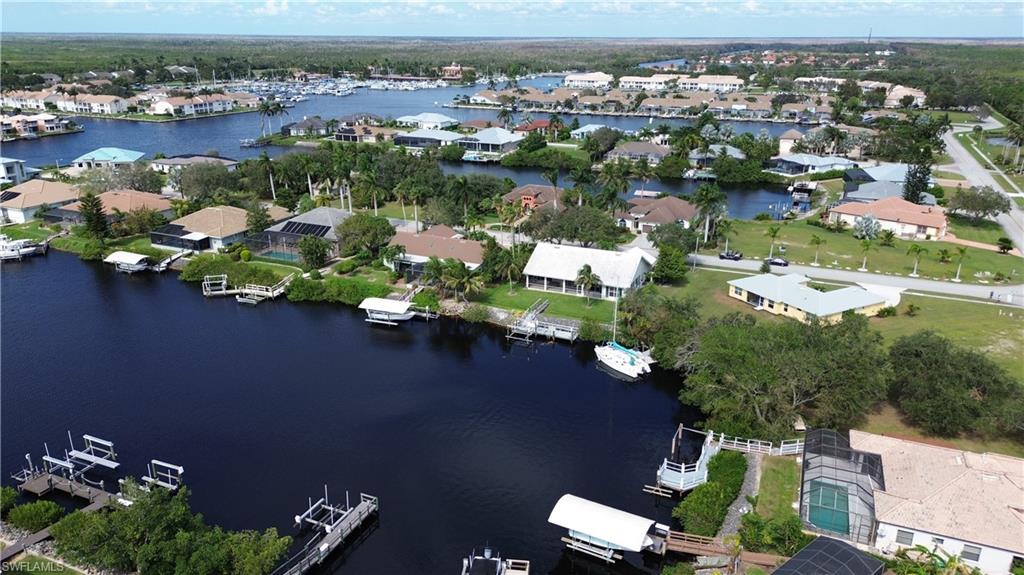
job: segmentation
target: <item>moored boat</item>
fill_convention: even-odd
[[[31,255],[45,254],[47,245],[30,239],[12,239],[5,235],[0,235],[0,260],[20,260]]]

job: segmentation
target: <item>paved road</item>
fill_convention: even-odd
[[[917,291],[988,300],[993,292],[1002,302],[1024,307],[1024,285],[998,286],[939,281],[871,273],[798,265],[791,265],[785,268],[773,267],[775,273],[798,273],[814,279],[852,283],[864,283],[902,288]],[[759,260],[744,260],[740,261],[720,260],[717,256],[689,255],[691,263],[695,257],[697,265],[745,271],[757,273],[762,265]]]
[[[985,167],[981,165],[959,141],[954,137],[954,133],[969,131],[967,127],[956,127],[951,131],[947,131],[943,136],[947,152],[961,172],[972,186],[989,186],[1000,191],[1011,193],[1015,190],[1004,190]],[[1011,211],[1007,214],[1003,214],[997,217],[997,220],[1017,246],[1024,246],[1024,213],[1016,203],[1011,201]]]

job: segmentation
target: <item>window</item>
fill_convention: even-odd
[[[913,545],[914,534],[912,532],[901,530],[897,530],[896,542],[901,545]]]
[[[940,546],[944,544],[944,539],[939,537],[932,537],[932,543],[935,545]]]
[[[735,287],[734,288],[734,294],[738,296],[742,296],[743,295],[743,291],[741,288]]]
[[[767,305],[768,308],[770,309],[774,309],[774,303],[772,300],[768,300]]]
[[[979,547],[965,544],[962,551],[961,555],[962,559],[969,561],[975,562],[979,561],[982,549]]]
[[[784,303],[784,311],[787,312],[789,311],[789,307],[788,303]]]

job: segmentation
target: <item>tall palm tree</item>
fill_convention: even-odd
[[[570,171],[569,178],[574,184],[574,191],[577,197],[577,205],[582,206],[584,199],[585,189],[594,182],[594,178],[593,171],[587,166],[576,165]]]
[[[698,209],[704,220],[704,224],[703,243],[707,243],[710,235],[712,219],[716,219],[721,216],[725,206],[727,198],[717,185],[705,183],[700,185],[690,200]]]
[[[861,251],[863,256],[862,265],[857,271],[867,271],[867,259],[869,252],[875,250],[874,241],[869,239],[863,239],[860,243]]]
[[[588,308],[591,304],[591,291],[602,282],[599,275],[594,272],[589,264],[585,264],[578,270],[578,274],[575,282],[577,286],[583,290],[586,297]]]
[[[779,235],[781,231],[781,227],[777,225],[773,225],[768,227],[764,234],[770,238],[770,252],[768,257],[772,259],[774,252],[774,247],[776,240]]]
[[[273,103],[269,100],[264,100],[259,103],[257,110],[260,121],[261,138],[266,136],[266,127],[268,119],[273,116],[274,112]]]
[[[966,258],[968,250],[967,246],[957,246],[956,249],[958,253],[958,263],[956,275],[954,282],[960,282],[960,275],[963,263]]]
[[[512,294],[514,290],[514,283],[520,279],[526,264],[528,257],[525,250],[517,249],[514,246],[509,249],[504,249],[496,245],[496,249],[501,250],[498,257],[496,258],[494,270],[497,275],[505,279],[509,282],[509,293]]]
[[[464,210],[464,220],[468,218],[468,204],[472,196],[472,191],[469,185],[469,182],[466,176],[458,176],[451,180],[448,191],[452,198],[463,204]]]
[[[729,251],[729,237],[734,234],[736,230],[732,221],[727,219],[721,219],[716,226],[716,231],[719,236],[725,238],[725,252]]]
[[[403,220],[407,220],[407,216],[405,207],[405,203],[409,196],[409,191],[415,184],[411,179],[407,178],[397,185],[394,190],[394,194],[399,201],[401,206],[403,216]]]
[[[601,196],[605,207],[614,213],[615,209],[622,204],[614,200],[620,199],[619,195],[625,193],[628,189],[629,185],[628,181],[629,165],[628,161],[619,159],[613,162],[605,163],[597,179],[603,188]]]
[[[357,181],[356,185],[371,195],[373,203],[374,215],[379,215],[378,204],[378,198],[384,191],[379,182],[379,176],[376,167],[374,166],[360,171],[357,176]]]
[[[497,120],[506,128],[508,128],[514,118],[514,114],[510,108],[504,106],[497,112]]]
[[[440,291],[441,298],[444,298],[444,288],[443,279],[445,268],[444,261],[436,256],[432,256],[424,264],[422,273],[419,280],[426,285],[437,285]]]
[[[918,277],[918,267],[921,256],[928,253],[928,249],[916,243],[910,246],[907,252],[908,255],[914,255],[914,267],[913,271],[910,275],[910,277]]]
[[[655,173],[653,168],[650,164],[646,157],[644,157],[634,163],[632,167],[632,174],[642,182],[641,191],[644,191],[648,181],[654,177]]]
[[[480,291],[483,287],[483,282],[481,277],[477,271],[469,269],[464,262],[450,258],[444,261],[444,271],[442,275],[442,281],[444,285],[455,292],[457,299],[461,294],[463,301],[468,301],[469,296]]]
[[[816,234],[813,234],[810,239],[809,244],[815,247],[815,257],[814,262],[810,265],[817,267],[819,266],[819,257],[820,247],[826,243],[826,240]]]
[[[553,200],[554,209],[558,211],[558,201],[559,197],[558,188],[558,182],[560,175],[560,169],[556,167],[544,170],[543,175],[544,179],[548,181],[552,187],[554,199]]]

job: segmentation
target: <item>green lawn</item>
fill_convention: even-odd
[[[792,505],[797,499],[799,493],[800,469],[794,457],[765,457],[762,462],[762,473],[757,498],[756,513],[766,519],[781,518],[795,514]]]
[[[609,323],[613,320],[614,303],[608,301],[592,300],[589,306],[585,298],[553,293],[529,290],[520,285],[515,286],[514,291],[510,294],[508,283],[485,288],[482,292],[471,297],[472,301],[500,308],[517,311],[523,311],[527,309],[538,299],[547,299],[550,303],[545,313],[549,315],[582,320],[587,319]]]
[[[267,269],[283,277],[294,273],[299,274],[303,273],[301,268],[283,263],[274,263],[266,261],[251,261],[246,264],[253,267]]]
[[[1020,196],[1014,196],[1013,199],[1016,204],[1021,208],[1024,209],[1024,197]]]
[[[946,179],[962,181],[967,179],[961,174],[956,172],[940,170],[935,170],[932,174],[933,177],[941,179]]]
[[[705,268],[687,272],[687,282],[682,286],[659,286],[659,290],[666,295],[679,298],[692,297],[701,303],[701,317],[721,316],[734,312],[750,313],[766,321],[781,321],[782,318],[766,313],[755,312],[752,307],[727,295],[727,281],[746,277],[746,273],[736,273]]]
[[[989,452],[1005,454],[1016,457],[1024,457],[1024,445],[1009,439],[996,438],[991,439],[969,436],[953,438],[935,438],[926,435],[906,421],[896,408],[888,404],[883,404],[876,410],[868,415],[867,423],[857,428],[868,432],[895,437],[981,453]]]
[[[0,229],[0,233],[8,236],[13,239],[31,239],[40,241],[45,239],[56,232],[50,228],[44,227],[43,223],[39,221],[32,221],[27,223],[4,226]]]
[[[67,567],[61,564],[52,562],[48,559],[32,554],[25,554],[22,558],[18,560],[8,569],[6,564],[4,571],[19,572],[58,573],[77,574],[81,575],[81,572]]]
[[[948,114],[950,122],[955,123],[978,123],[977,117],[973,113],[954,110],[933,110],[925,112],[927,115],[941,118],[941,117]]]
[[[809,264],[814,260],[815,248],[809,244],[812,235],[817,235],[828,242],[821,247],[819,261],[823,267],[855,270],[861,266],[863,255],[860,243],[849,230],[842,233],[835,233],[809,224],[805,221],[765,222],[733,220],[735,233],[730,239],[730,249],[740,250],[748,258],[763,258],[768,256],[770,241],[765,232],[771,225],[779,225],[781,230],[776,241],[775,255],[782,255],[792,263]],[[916,242],[929,251],[921,258],[918,273],[922,278],[951,279],[956,275],[957,263],[939,263],[937,255],[941,248],[956,254],[956,244],[938,241],[914,241],[896,240],[893,247],[884,247],[877,244],[868,254],[867,268],[873,272],[907,275],[913,272],[914,258],[906,254],[909,246]],[[963,265],[961,279],[966,282],[977,282],[997,273],[1001,273],[1017,282],[1024,271],[1024,262],[1021,258],[990,251],[971,248]],[[786,247],[786,254],[780,254],[779,245]],[[706,253],[715,254],[719,249],[706,249]],[[978,278],[974,274],[984,274]]]
[[[991,220],[981,219],[976,219],[961,215],[949,215],[949,231],[954,234],[957,238],[980,242],[995,245],[1000,237],[1006,236],[1006,232],[1002,228],[997,222]]]

